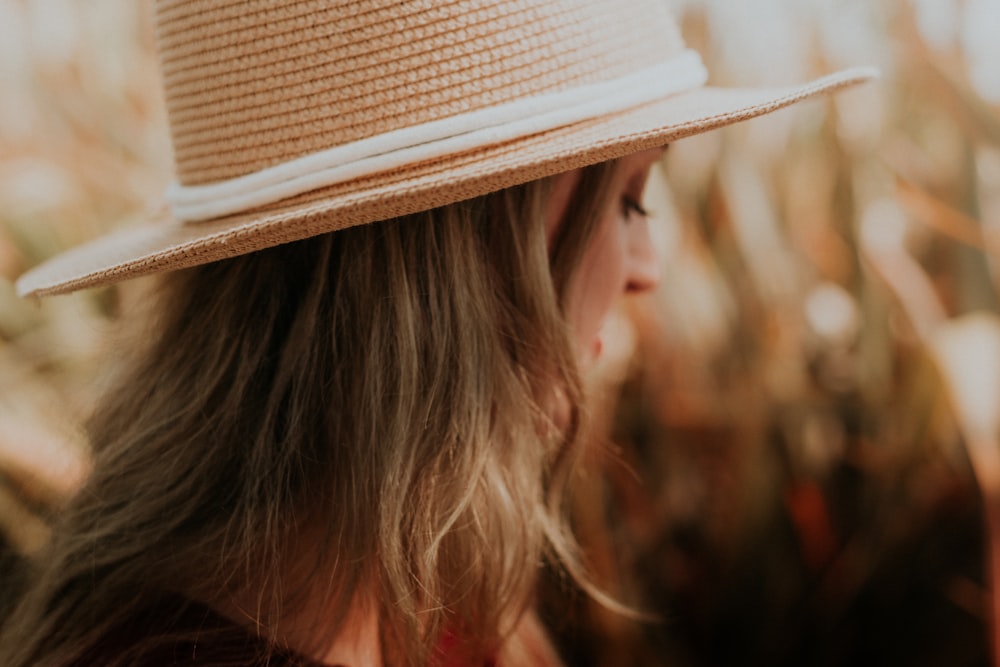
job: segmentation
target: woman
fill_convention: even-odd
[[[659,275],[640,198],[650,168],[669,141],[762,113],[871,76],[862,69],[783,91],[705,89],[705,72],[658,1],[539,0],[360,2],[162,0],[157,3],[157,29],[178,174],[166,220],[87,245],[34,270],[18,283],[22,293],[43,295],[162,272],[124,370],[90,422],[95,472],[62,515],[48,552],[30,567],[26,592],[4,622],[0,651],[7,665],[217,664],[552,664],[555,659],[530,611],[537,568],[546,559],[589,587],[560,510],[561,493],[572,468],[581,421],[580,372],[601,353],[601,322],[624,293],[652,288]]]

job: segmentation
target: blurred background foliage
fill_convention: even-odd
[[[596,385],[619,408],[614,419],[606,405],[594,412],[610,436],[596,439],[591,464],[578,481],[573,510],[592,563],[608,590],[663,619],[652,625],[625,620],[578,595],[574,614],[564,612],[564,582],[553,583],[548,610],[573,665],[991,665],[991,568],[1000,485],[1000,321],[997,317],[1000,195],[1000,4],[993,0],[753,0],[675,1],[688,41],[705,55],[715,84],[783,85],[846,66],[871,63],[883,71],[880,82],[734,127],[677,142],[667,153],[662,189],[654,181],[647,205],[661,217],[666,273],[661,290],[632,304],[619,326],[618,348]]]
[[[542,600],[571,665],[991,665],[993,544],[1000,534],[1000,327],[996,265],[1000,251],[1000,3],[995,0],[674,0],[687,40],[706,57],[714,84],[783,85],[856,63],[878,65],[884,74],[878,83],[673,145],[648,190],[666,270],[661,290],[628,304],[610,325],[603,364],[592,377],[594,442],[570,503],[591,566],[606,590],[661,619],[640,623],[601,609],[554,576]],[[133,0],[0,0],[0,534],[10,553],[30,554],[44,543],[50,513],[87,472],[87,448],[79,427],[100,387],[101,371],[113,354],[108,331],[138,292],[135,283],[40,301],[17,300],[11,281],[41,259],[111,229],[141,221],[170,178],[170,159],[147,4]]]

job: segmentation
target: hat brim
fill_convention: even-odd
[[[573,169],[606,161],[775,111],[799,101],[874,78],[878,73],[871,68],[852,68],[795,87],[742,89],[706,87],[664,98],[624,112],[563,127],[457,155],[315,190],[270,206],[205,222],[181,223],[166,216],[151,224],[123,229],[52,258],[19,278],[16,289],[21,296],[58,294],[225,259],[344,228],[441,206]]]

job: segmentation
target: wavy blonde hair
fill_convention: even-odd
[[[358,227],[173,274],[161,282],[144,341],[90,422],[95,472],[62,515],[49,550],[32,568],[29,587],[4,624],[0,650],[8,666],[69,663],[157,596],[172,592],[223,608],[236,600],[261,635],[280,642],[283,622],[322,599],[316,625],[317,649],[334,638],[355,596],[371,590],[377,600],[384,656],[389,664],[427,664],[442,633],[455,633],[471,660],[494,654],[532,597],[539,564],[546,558],[581,572],[559,504],[576,451],[581,395],[569,328],[560,302],[608,194],[613,164],[585,170],[553,248],[547,247],[543,214],[549,182],[540,181],[414,215]],[[569,398],[569,424],[552,424],[551,403],[556,392]]]

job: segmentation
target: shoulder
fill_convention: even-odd
[[[124,667],[251,667],[267,665],[271,667],[320,667],[319,665],[273,645],[233,623],[202,604],[181,597],[165,597],[150,604],[128,621],[103,634],[81,655],[65,667],[91,667],[95,665],[112,665]]]

